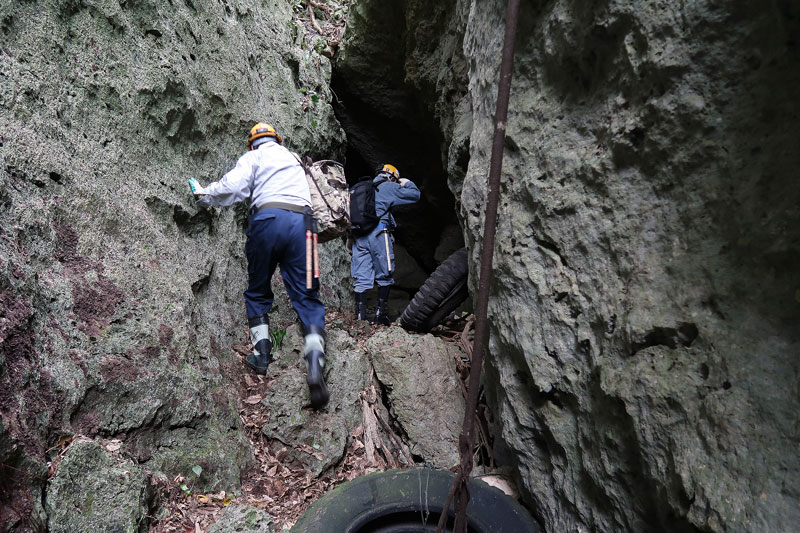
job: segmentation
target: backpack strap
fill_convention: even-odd
[[[346,219],[348,224],[352,223],[351,222],[349,214],[343,210],[342,212],[337,211],[332,208],[325,197],[320,188],[315,178],[304,163],[301,160],[296,153],[292,152],[292,154],[304,170],[304,171],[314,184],[319,193],[319,195],[323,200],[330,213],[337,214],[343,214]]]
[[[381,178],[377,183],[373,182],[373,188],[377,191],[380,185],[387,181],[389,181],[388,178]],[[379,215],[377,213],[377,209],[376,212],[376,216],[377,216],[379,220],[385,215],[388,213],[391,213],[391,208],[388,208],[383,214]]]

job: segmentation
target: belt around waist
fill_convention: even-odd
[[[256,207],[251,207],[250,214],[252,215],[262,210],[272,208],[285,210],[303,214],[310,214],[311,208],[309,207],[280,202],[268,202]]]

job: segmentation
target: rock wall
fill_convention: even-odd
[[[491,336],[485,383],[503,439],[519,472],[526,501],[549,531],[786,531],[800,521],[799,378],[800,258],[800,184],[793,173],[800,160],[797,144],[800,9],[788,0],[761,6],[732,1],[642,2],[558,0],[522,3],[502,179],[500,212],[490,308]],[[362,0],[352,12],[342,62],[369,65],[371,56],[404,71],[390,73],[408,92],[430,87],[426,106],[440,124],[442,154],[472,257],[471,287],[476,288],[505,7],[503,0],[390,3]],[[387,61],[385,45],[371,38],[387,27],[404,29],[393,43],[398,58]],[[380,94],[383,87],[374,83],[364,91]]]
[[[47,464],[73,436],[122,441],[122,453],[152,472],[187,475],[196,464],[202,467],[204,489],[234,488],[253,456],[240,426],[232,378],[243,370],[229,346],[246,340],[246,323],[241,295],[247,280],[243,248],[244,208],[197,210],[185,182],[192,175],[204,183],[218,178],[244,152],[247,129],[258,119],[274,124],[290,148],[317,157],[341,157],[344,137],[330,106],[330,63],[293,23],[291,3],[281,0],[178,1],[56,0],[52,2],[0,2],[0,472],[0,531],[45,523],[42,493],[48,476]],[[341,256],[328,261],[326,298],[336,304],[345,290]],[[280,328],[293,320],[287,305],[274,318]]]

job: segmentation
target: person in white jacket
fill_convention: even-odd
[[[191,185],[199,204],[206,206],[227,206],[249,199],[251,207],[247,232],[246,253],[248,264],[248,289],[243,293],[254,352],[246,358],[246,364],[258,374],[265,374],[272,359],[268,313],[273,303],[271,279],[278,264],[288,294],[304,328],[305,340],[305,358],[308,367],[307,378],[312,406],[319,409],[328,403],[329,395],[323,376],[325,335],[324,328],[324,306],[318,296],[319,281],[315,278],[310,289],[306,285],[306,232],[311,216],[311,198],[304,169],[296,157],[282,145],[282,139],[271,125],[257,122],[250,131],[248,143],[249,151],[240,157],[235,167],[218,181],[202,188],[195,180]]]

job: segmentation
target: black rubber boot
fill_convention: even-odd
[[[368,320],[367,299],[367,293],[365,292],[359,293],[355,291],[355,320]]]
[[[260,341],[256,346],[254,353],[248,355],[244,363],[258,374],[265,375],[269,365],[272,361],[271,354],[271,349],[272,345],[270,339]]]
[[[305,331],[305,358],[307,365],[307,383],[309,387],[309,395],[312,407],[316,409],[321,409],[329,402],[329,393],[324,378],[323,371],[325,362],[324,349],[324,343],[325,339],[324,330],[310,325]]]
[[[390,290],[390,286],[380,286],[378,290],[378,295],[375,318],[374,320],[375,324],[388,325],[392,322],[388,319],[388,299]]]
[[[271,354],[272,343],[269,337],[268,328],[269,323],[267,315],[263,315],[249,319],[249,324],[251,336],[251,341],[254,345],[254,353],[248,355],[245,361],[246,365],[260,375],[265,375],[268,367],[272,361]]]

